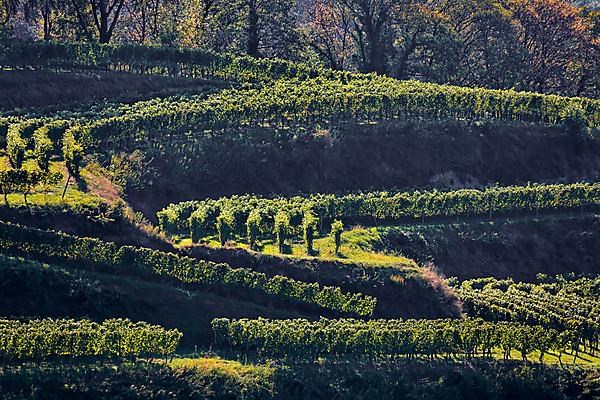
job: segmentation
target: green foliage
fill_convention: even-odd
[[[3,193],[6,205],[8,205],[8,194],[13,193],[19,193],[23,195],[26,206],[27,204],[27,197],[35,186],[42,184],[46,187],[58,183],[62,177],[62,174],[58,172],[34,171],[23,169],[12,169],[8,170],[0,171],[0,191]]]
[[[155,67],[169,65],[176,71],[193,76],[208,76],[247,82],[261,82],[263,86],[223,90],[207,97],[199,96],[143,101],[130,106],[122,106],[101,116],[82,113],[72,119],[73,126],[66,131],[62,149],[71,171],[76,175],[84,152],[131,152],[142,147],[157,147],[165,135],[184,153],[205,137],[205,132],[220,132],[243,126],[304,127],[349,121],[368,122],[375,120],[446,119],[497,121],[518,121],[541,124],[568,124],[576,120],[583,128],[600,128],[600,101],[586,98],[574,98],[508,90],[494,90],[434,84],[415,81],[401,81],[382,76],[332,71],[292,62],[212,54],[197,50],[182,50],[133,46],[107,46],[85,43],[28,43],[16,42],[8,45],[6,55],[14,51],[19,55],[6,60],[7,65],[22,63],[36,65],[85,65],[109,69],[125,64],[131,70],[150,71]],[[19,140],[15,139],[10,146],[14,151],[14,159],[18,161]],[[61,115],[55,122],[63,121],[65,116]]]
[[[65,132],[69,127],[72,122],[67,119],[54,119],[43,124],[38,130],[43,130],[43,135],[49,138],[53,145],[53,150],[59,151],[61,142]],[[61,112],[61,117],[63,113],[65,118],[72,118],[79,117],[78,112]]]
[[[23,163],[27,146],[27,141],[22,138],[22,132],[26,126],[24,123],[10,125],[7,132],[7,145],[6,149],[9,159],[10,163],[13,168],[18,169],[22,168]]]
[[[305,211],[302,223],[304,239],[306,246],[307,254],[312,254],[314,251],[313,247],[313,243],[317,229],[318,224],[319,220],[311,210]]]
[[[280,80],[263,88],[223,90],[210,96],[142,102],[120,115],[80,123],[89,133],[89,146],[83,146],[88,151],[132,151],[142,146],[153,146],[158,139],[157,133],[181,139],[182,149],[202,139],[207,131],[224,131],[241,126],[306,127],[346,121],[367,122],[374,120],[404,120],[410,118],[434,120],[447,119],[494,121],[518,121],[542,124],[563,124],[576,119],[589,128],[600,128],[600,101],[582,98],[568,98],[530,93],[458,87],[410,81],[399,81],[389,78],[371,75],[356,75],[346,83],[336,79]]]
[[[0,358],[11,360],[39,360],[51,358],[57,358],[96,357],[100,358],[117,357],[133,357],[159,355],[169,355],[174,353],[182,336],[178,330],[166,330],[159,326],[141,322],[134,323],[125,319],[115,319],[107,320],[100,324],[86,320],[61,320],[43,319],[24,322],[16,320],[0,320],[0,343],[4,343],[0,348]]]
[[[63,154],[67,169],[71,175],[76,178],[79,177],[84,155],[84,147],[82,138],[85,134],[86,129],[76,126],[68,129],[65,133],[63,139]]]
[[[120,187],[121,191],[126,193],[127,190],[140,190],[144,188],[146,183],[144,178],[148,171],[148,166],[144,159],[144,155],[140,150],[135,150],[132,154],[120,153],[112,156],[111,158],[109,170],[111,181]]]
[[[281,276],[268,277],[264,274],[244,268],[232,269],[229,265],[216,263],[140,247],[122,246],[92,238],[81,238],[65,234],[22,227],[8,223],[0,222],[0,252],[12,255],[38,258],[43,261],[69,263],[78,268],[91,269],[98,269],[141,276],[162,276],[172,278],[184,283],[216,288],[225,287],[246,289],[346,313],[365,316],[373,314],[376,304],[376,299],[359,293],[342,293],[339,287],[321,287],[316,283],[307,283]]]
[[[189,222],[191,230],[191,238],[193,243],[199,242],[203,237],[207,236],[210,232],[214,230],[208,221],[209,217],[209,211],[207,207],[200,207],[192,213],[190,217]]]
[[[231,236],[232,232],[234,228],[235,218],[231,211],[227,210],[223,210],[217,218],[216,222],[218,235],[221,246],[224,246]]]
[[[335,244],[335,254],[339,254],[339,252],[341,245],[341,235],[343,231],[344,227],[342,221],[338,220],[336,220],[332,223],[331,230],[331,234],[334,240]]]
[[[504,320],[525,323],[532,323],[560,331],[570,331],[574,342],[586,344],[590,348],[597,348],[600,336],[600,301],[597,294],[585,290],[594,287],[600,287],[600,278],[593,279],[583,278],[572,281],[565,281],[559,280],[553,283],[514,283],[512,279],[500,280],[492,278],[483,278],[463,282],[455,291],[463,303],[468,314],[493,321]]]
[[[250,250],[256,250],[256,243],[258,239],[258,236],[260,232],[261,220],[261,214],[259,210],[254,210],[249,213],[246,223],[247,231],[247,238]]]
[[[277,243],[279,247],[280,252],[284,252],[285,246],[285,242],[287,238],[290,231],[290,217],[288,213],[283,210],[279,210],[275,216],[274,221],[274,232],[276,236]]]
[[[195,390],[198,399],[222,399],[231,398],[249,400],[263,400],[275,398],[275,387],[276,369],[271,366],[265,366],[215,358],[201,358],[187,359],[175,358],[167,364],[179,375],[191,375],[192,381],[196,383]]]
[[[65,120],[53,120],[42,125],[33,132],[34,148],[34,155],[40,170],[48,172],[49,170],[49,164],[50,158],[54,151],[57,150],[69,125],[69,122]]]
[[[339,72],[290,61],[270,58],[257,58],[209,51],[198,49],[151,46],[146,46],[130,43],[117,45],[92,42],[21,41],[13,39],[0,43],[0,65],[17,67],[53,67],[97,69],[102,71],[111,70],[126,70],[132,73],[177,75],[185,77],[232,80],[242,82],[257,82],[296,77],[305,78],[321,75],[343,78],[351,74],[344,72]]]
[[[178,215],[175,209],[171,208],[165,208],[157,213],[157,217],[159,225],[169,232],[180,232],[181,230],[182,220],[178,218]],[[197,237],[192,227],[191,236],[196,242],[198,240]],[[191,214],[190,216],[190,224],[192,223]]]
[[[229,345],[233,349],[249,352],[255,352],[262,357],[273,357],[312,360],[325,356],[352,355],[356,357],[383,358],[390,356],[408,356],[423,355],[434,356],[463,355],[469,357],[479,353],[490,358],[494,349],[501,347],[508,350],[521,349],[525,358],[531,351],[551,348],[556,351],[565,351],[564,344],[559,333],[552,329],[506,322],[486,322],[480,319],[468,319],[462,320],[450,319],[428,320],[389,320],[321,319],[317,321],[298,319],[290,320],[246,319],[232,320],[224,318],[212,320],[217,345]]]
[[[34,143],[34,154],[39,168],[43,171],[48,172],[49,168],[50,159],[54,146],[48,134],[49,130],[46,124],[36,130],[33,135]]]
[[[300,226],[305,209],[311,209],[320,221],[332,221],[336,219],[362,223],[375,223],[422,220],[426,218],[439,218],[459,216],[486,216],[507,215],[518,213],[536,213],[542,210],[556,210],[579,209],[586,207],[594,209],[600,205],[600,183],[563,184],[493,187],[481,190],[471,189],[462,189],[451,191],[377,192],[352,194],[341,196],[320,194],[300,197],[266,199],[252,195],[234,196],[230,198],[212,199],[171,205],[159,213],[159,222],[161,213],[166,213],[180,220],[170,226],[160,224],[161,229],[170,234],[176,234],[175,228],[186,223],[194,209],[205,207],[235,210],[236,225],[243,225],[251,211],[259,209],[265,221],[277,221],[277,215],[286,216],[280,223],[287,228],[285,233],[292,232]],[[276,236],[278,230],[273,226]]]

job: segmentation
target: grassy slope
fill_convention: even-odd
[[[93,364],[83,365],[28,364],[19,368],[0,368],[0,394],[4,400],[23,399],[131,399],[135,398],[152,399],[174,398],[228,400],[234,399],[257,400],[280,399],[290,400],[301,399],[345,399],[352,400],[375,399],[409,399],[450,400],[459,399],[522,400],[596,399],[600,393],[599,371],[591,369],[523,366],[513,363],[506,364],[485,362],[458,363],[438,362],[391,362],[337,363],[324,361],[316,364],[296,365],[244,365],[234,362],[210,358],[198,360],[176,360],[168,366],[161,363],[110,365]]]
[[[67,188],[64,199],[62,195],[68,175],[64,162],[60,161],[52,161],[49,169],[53,172],[59,172],[63,175],[63,179],[55,185],[45,188],[41,185],[35,187],[27,197],[28,204],[32,206],[71,208],[76,209],[81,207],[91,209],[98,208],[100,204],[110,200],[110,196],[104,199],[100,196],[95,194],[91,189],[98,186],[98,180],[102,178],[92,170],[85,168],[82,171],[82,178],[79,182],[75,182],[72,178]],[[9,205],[13,207],[25,206],[25,200],[22,194],[12,193],[7,196]],[[23,163],[23,168],[33,170],[38,168],[34,159],[30,158]],[[0,170],[10,169],[7,156],[0,156]]]
[[[286,251],[282,254],[274,240],[263,240],[259,245],[258,253],[309,260],[337,261],[342,263],[347,262],[361,264],[367,267],[392,267],[404,272],[412,271],[416,272],[419,268],[414,261],[401,255],[387,254],[377,250],[373,247],[381,241],[380,232],[375,228],[367,229],[354,229],[343,232],[342,237],[342,242],[339,254],[335,254],[335,245],[333,239],[326,235],[315,238],[313,245],[314,251],[311,255],[307,254],[305,243],[297,239],[289,241],[286,247]],[[246,238],[238,237],[227,242],[226,247],[235,247],[248,250],[249,248]],[[219,248],[220,244],[217,237],[211,235],[200,243],[213,248]],[[193,246],[190,239],[184,239],[177,242],[178,247],[185,249]]]

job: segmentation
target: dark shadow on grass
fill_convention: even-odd
[[[315,249],[312,250],[307,252],[308,257],[309,256],[318,257],[320,256],[320,251],[319,251]]]
[[[281,254],[288,254],[288,255],[292,254],[292,248],[291,246],[287,244],[282,244],[284,245],[279,246],[279,250]]]
[[[88,189],[88,186],[86,181],[80,176],[76,181],[77,186],[78,190],[83,192],[86,193],[87,193]]]

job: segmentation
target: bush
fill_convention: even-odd
[[[283,253],[285,249],[285,242],[290,231],[290,217],[288,213],[280,209],[275,216],[275,224],[274,228],[278,246],[279,246],[279,251]]]
[[[27,141],[22,138],[22,131],[26,125],[22,124],[13,124],[9,126],[7,134],[7,145],[6,149],[10,164],[14,169],[18,169],[22,168],[23,163],[27,146]]]
[[[312,211],[309,210],[304,213],[303,222],[303,227],[304,239],[306,246],[307,252],[310,256],[314,251],[313,248],[313,244],[315,233],[317,229],[318,219]]]
[[[246,223],[247,231],[247,237],[250,249],[255,251],[256,246],[256,242],[260,231],[261,219],[261,215],[259,210],[255,209],[249,215]]]
[[[341,245],[341,235],[343,231],[343,223],[339,220],[335,220],[332,225],[331,228],[331,234],[334,240],[335,244],[335,255],[339,254],[339,252]]]
[[[221,246],[224,246],[227,241],[230,238],[234,228],[235,219],[233,214],[228,210],[224,210],[217,218],[217,230]]]
[[[54,147],[52,142],[48,135],[48,127],[45,125],[35,130],[34,135],[33,134],[34,142],[34,155],[36,159],[38,165],[41,170],[47,172],[49,171],[49,163],[52,152]]]

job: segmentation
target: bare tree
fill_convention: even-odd
[[[109,43],[119,19],[120,14],[126,0],[73,0],[73,6],[75,9],[80,26],[89,36],[88,20],[90,15],[97,32],[99,43]]]

